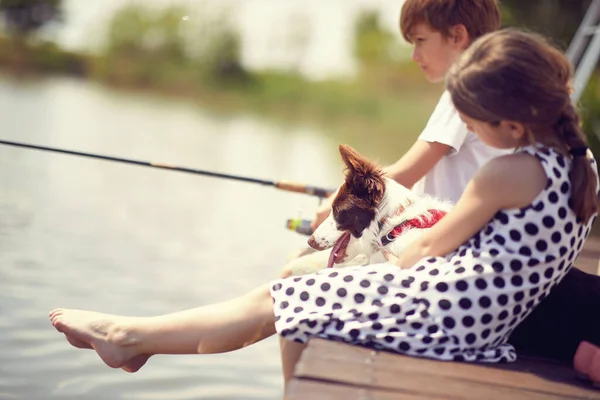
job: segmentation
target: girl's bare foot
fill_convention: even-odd
[[[122,369],[127,372],[132,373],[137,372],[148,360],[151,356],[150,354],[141,354],[137,356],[136,356],[122,365],[121,368]]]
[[[138,342],[131,331],[131,323],[133,319],[105,314],[86,311],[63,309],[55,309],[50,314],[50,318],[54,327],[65,335],[70,344],[77,348],[94,349],[103,361],[109,366],[115,368],[121,368],[129,372],[134,372],[140,369],[146,362],[151,355],[145,354],[140,354],[136,346]]]

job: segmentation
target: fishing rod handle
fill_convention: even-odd
[[[313,186],[307,185],[301,183],[288,181],[279,181],[275,183],[276,187],[282,190],[290,191],[294,192],[303,193],[316,196],[322,198],[327,197],[334,193],[335,190],[332,190]]]
[[[311,222],[312,221],[298,218],[288,219],[286,222],[286,228],[301,234],[308,236],[312,235],[313,231],[311,227]]]

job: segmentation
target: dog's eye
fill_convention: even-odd
[[[345,211],[341,211],[334,214],[334,220],[336,224],[336,228],[339,230],[344,230],[349,229],[350,225],[351,227],[351,222],[348,213]]]
[[[337,224],[345,220],[346,212],[344,211],[337,211],[339,212],[334,211],[333,213],[333,217]]]
[[[361,237],[363,232],[370,224],[373,220],[375,216],[374,211],[370,210],[357,210],[357,211],[352,222],[351,231],[354,237]]]
[[[346,230],[350,227],[348,223],[344,223],[336,222],[336,229],[341,231],[342,230]]]

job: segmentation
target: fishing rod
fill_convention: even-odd
[[[155,162],[151,162],[122,158],[91,153],[68,150],[50,147],[29,144],[4,140],[0,140],[1,145],[11,146],[78,156],[98,159],[135,165],[181,172],[218,178],[234,180],[274,187],[278,189],[288,191],[316,196],[321,199],[327,197],[332,194],[335,190],[327,189],[296,182],[282,180],[278,181],[259,179],[204,170],[176,166]]]

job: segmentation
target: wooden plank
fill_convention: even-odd
[[[549,383],[560,383],[552,390],[559,393],[562,387],[570,392],[573,384],[579,383],[574,370],[561,364],[549,361],[540,362],[530,358],[520,358],[518,362],[505,364],[469,363],[461,363],[445,362],[421,358],[403,356],[387,352],[379,352],[357,346],[353,346],[321,339],[313,339],[309,347],[312,351],[317,352],[316,356],[324,359],[361,364],[374,365],[383,368],[398,370],[410,369],[410,371],[428,374],[432,374],[460,379],[466,377],[476,376],[477,380],[487,383],[496,383],[506,381],[505,384],[519,385],[522,380],[525,387],[545,389]],[[590,390],[586,386],[583,390]],[[410,367],[405,366],[410,363]]]
[[[318,359],[312,359],[299,367],[297,375],[306,378],[325,379],[348,385],[358,385],[362,387],[403,392],[419,393],[426,398],[438,397],[457,398],[468,400],[503,400],[507,399],[516,400],[553,400],[582,398],[566,395],[556,395],[546,392],[537,392],[525,391],[521,389],[482,383],[475,381],[468,381],[412,372],[402,373],[391,370],[371,369],[360,365],[352,364],[335,365],[326,363]]]
[[[320,339],[312,339],[295,371],[297,377],[330,381],[373,388],[421,393],[431,396],[445,396],[449,394],[460,394],[462,398],[475,399],[525,399],[600,399],[600,391],[596,391],[592,387],[578,386],[573,369],[557,364],[546,364],[533,361],[526,361],[500,366],[496,365],[444,362],[403,356],[384,352],[376,352],[368,349]]]
[[[396,400],[400,399],[405,400],[443,400],[452,399],[449,397],[433,397],[412,393],[400,393],[397,391],[389,391],[371,388],[365,388],[334,383],[302,379],[295,378],[288,385],[284,399],[289,400],[369,400]]]

